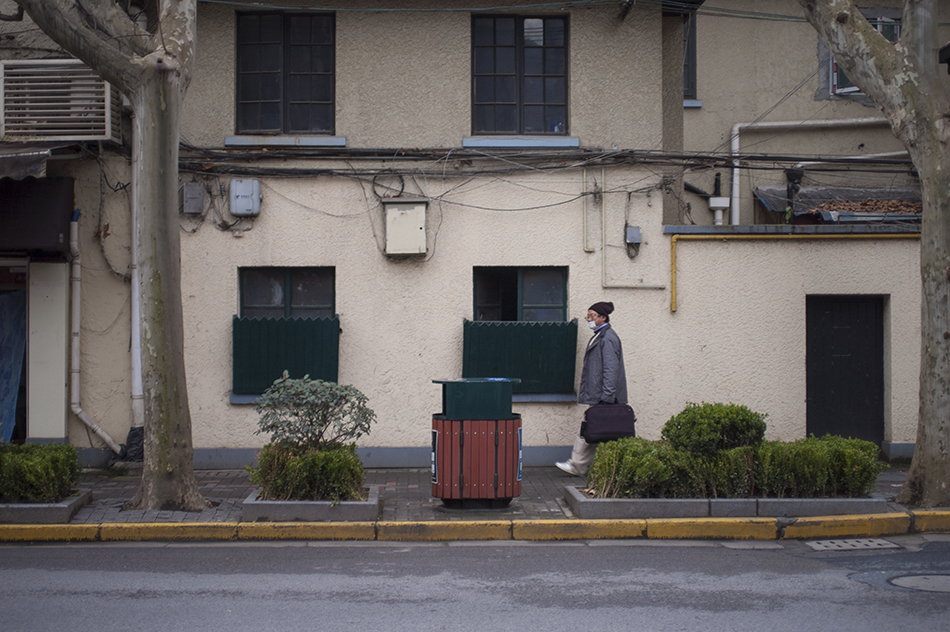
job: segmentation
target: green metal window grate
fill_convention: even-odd
[[[234,316],[232,336],[233,350],[232,392],[236,394],[260,394],[286,371],[294,378],[300,378],[307,374],[311,378],[334,382],[338,380],[339,334],[339,316],[335,315],[331,318],[251,318]]]
[[[566,322],[482,321],[477,322],[465,320],[463,328],[463,378],[488,377],[518,378],[522,381],[513,385],[513,393],[573,393],[577,347],[577,319]]]

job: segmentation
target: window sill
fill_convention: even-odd
[[[691,100],[683,100],[683,108],[702,108],[702,100],[695,100],[689,99]]]
[[[261,394],[238,394],[231,392],[229,396],[229,403],[233,405],[255,405]]]
[[[573,393],[543,393],[539,394],[512,394],[512,403],[558,403],[565,402],[576,403],[578,397]]]
[[[225,146],[281,146],[304,147],[346,147],[346,138],[330,136],[295,136],[291,135],[285,136],[243,135],[239,136],[228,136],[225,140]]]
[[[576,148],[580,147],[579,138],[575,137],[521,136],[480,136],[478,137],[464,137],[462,144],[463,148]]]

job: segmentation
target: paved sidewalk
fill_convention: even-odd
[[[561,519],[572,517],[564,497],[564,486],[569,485],[583,485],[584,480],[564,473],[553,467],[524,467],[521,495],[513,499],[508,508],[487,510],[451,509],[444,507],[442,501],[431,496],[430,470],[426,469],[366,469],[365,484],[380,486],[382,505],[381,521],[446,521],[514,519],[528,520]],[[195,470],[200,492],[214,506],[200,512],[123,510],[123,506],[132,498],[138,486],[140,475],[132,469],[127,475],[116,476],[104,471],[92,470],[81,474],[77,487],[93,490],[92,503],[80,509],[70,524],[179,522],[240,522],[243,501],[254,487],[245,470]]]

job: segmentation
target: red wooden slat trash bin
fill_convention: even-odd
[[[440,380],[435,382],[443,385],[443,411],[433,416],[432,435],[432,495],[441,499],[448,508],[505,508],[513,498],[521,495],[522,463],[521,456],[522,438],[520,414],[511,412],[511,384],[517,380],[498,378],[466,378],[459,380]]]

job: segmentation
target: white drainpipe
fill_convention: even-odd
[[[71,271],[71,336],[70,401],[72,412],[117,454],[121,454],[122,448],[80,407],[80,328],[81,304],[80,300],[81,282],[81,263],[78,238],[78,224],[79,210],[73,214],[70,226],[70,253],[72,258]]]
[[[851,118],[849,119],[833,119],[765,122],[739,123],[732,128],[731,143],[731,153],[733,160],[730,219],[731,225],[738,225],[740,220],[739,204],[740,198],[739,161],[740,135],[741,131],[756,130],[780,130],[830,128],[834,129],[879,126],[889,124],[887,120],[882,118]]]
[[[133,199],[131,207],[131,327],[132,403],[132,428],[139,428],[144,427],[145,423],[141,352],[140,319],[141,307],[139,290],[140,286],[137,267],[137,207],[135,194],[137,187],[137,169],[136,150],[134,146],[132,151],[131,178]]]

